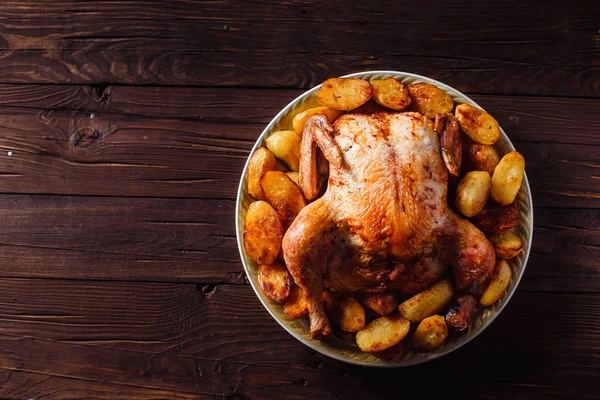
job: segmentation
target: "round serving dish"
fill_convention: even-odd
[[[431,352],[409,351],[397,359],[391,360],[360,351],[356,345],[331,337],[324,341],[310,339],[307,318],[293,320],[286,316],[280,304],[271,300],[260,290],[257,279],[257,265],[247,256],[243,244],[243,237],[245,217],[249,204],[254,200],[248,195],[246,186],[248,162],[246,162],[239,184],[236,205],[236,234],[238,247],[244,268],[253,289],[264,306],[274,319],[287,331],[298,340],[316,351],[338,360],[357,365],[379,367],[397,367],[414,365],[438,358],[459,348],[473,339],[492,323],[512,297],[524,272],[531,248],[533,229],[533,212],[532,199],[528,180],[526,174],[516,201],[520,223],[516,231],[523,240],[525,248],[518,256],[507,261],[514,272],[508,288],[502,299],[493,305],[477,312],[468,331],[458,338],[450,338],[437,349]],[[295,99],[279,112],[265,128],[257,140],[250,155],[263,144],[269,133],[282,129],[291,129],[291,121],[295,114],[306,109],[319,106],[314,96],[320,85],[307,91]],[[438,81],[419,75],[396,71],[373,71],[350,74],[344,77],[360,78],[367,80],[388,78],[392,77],[406,84],[425,82],[433,84],[446,91],[456,103],[467,103],[480,108],[478,104],[457,90]],[[505,132],[501,129],[501,138],[494,146],[501,155],[515,149]]]

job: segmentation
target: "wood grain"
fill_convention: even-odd
[[[598,375],[596,336],[597,319],[594,310],[600,306],[599,294],[550,293],[526,293],[519,291],[498,319],[479,337],[459,351],[429,364],[403,370],[403,380],[394,379],[398,370],[377,370],[353,367],[321,356],[295,340],[270,318],[248,286],[217,286],[204,293],[193,285],[163,284],[80,282],[54,280],[2,279],[0,294],[2,334],[0,338],[0,368],[129,386],[246,398],[323,398],[371,398],[399,392],[416,396],[434,375],[436,384],[431,393],[436,395],[448,390],[455,378],[447,373],[450,368],[469,372],[470,385],[460,385],[452,390],[463,396],[473,393],[494,398],[513,397],[525,393],[532,385],[548,396],[583,397],[590,394],[585,389]],[[483,360],[495,360],[485,364],[485,368],[472,368]]]
[[[0,195],[0,220],[4,221],[0,240],[0,277],[36,277],[84,279],[227,283],[242,284],[246,282],[235,239],[234,201],[216,200],[13,195]],[[535,208],[535,224],[533,248],[526,274],[521,284],[526,290],[583,291],[600,292],[600,211],[589,209],[570,210]]]
[[[582,3],[572,6],[537,1],[529,7],[519,7],[518,13],[501,1],[479,2],[472,0],[441,8],[438,4],[400,4],[390,1],[379,4],[361,4],[356,9],[341,1],[332,1],[325,5],[314,2],[219,2],[173,1],[166,7],[160,2],[111,2],[103,5],[65,1],[48,2],[43,9],[30,2],[3,2],[1,10],[6,19],[0,38],[3,59],[0,82],[81,83],[109,82],[114,83],[178,85],[220,85],[310,87],[330,76],[371,69],[399,69],[433,76],[467,91],[493,93],[550,94],[598,96],[600,74],[593,4]],[[455,28],[469,25],[469,30]]]
[[[0,192],[26,193],[137,196],[234,198],[242,169],[249,151],[268,120],[300,91],[167,88],[71,87],[8,87],[0,97],[0,128],[3,134],[0,140]],[[562,101],[558,99],[494,96],[475,96],[477,100],[497,118],[525,157],[536,206],[598,208],[600,192],[597,182],[599,154],[597,124],[593,119],[600,104],[595,99]],[[160,106],[165,99],[170,106]]]
[[[11,369],[0,368],[0,395],[3,400],[42,399],[53,400],[135,400],[182,400],[213,399],[221,397],[184,393],[179,391],[155,389],[112,384],[107,382],[100,382],[87,379],[77,379],[49,374],[43,374]],[[64,355],[56,355],[56,359],[52,360],[54,366]]]

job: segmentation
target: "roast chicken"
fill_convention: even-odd
[[[333,329],[324,311],[323,294],[325,289],[337,292],[357,294],[394,290],[408,297],[430,286],[451,269],[458,294],[479,296],[494,269],[495,259],[493,248],[482,232],[465,219],[457,215],[447,204],[448,172],[440,154],[440,141],[431,121],[419,113],[398,113],[382,112],[370,114],[356,112],[343,115],[331,125],[325,116],[312,116],[305,125],[301,147],[299,184],[308,199],[316,198],[319,193],[319,164],[317,160],[318,148],[329,163],[329,177],[325,193],[303,209],[288,229],[283,240],[283,255],[288,268],[296,283],[304,290],[308,303],[311,337],[316,338],[328,336]]]

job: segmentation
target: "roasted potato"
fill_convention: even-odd
[[[516,256],[522,251],[523,247],[523,243],[520,237],[509,231],[507,231],[502,233],[491,235],[489,239],[494,248],[495,253],[497,257],[501,259],[508,259],[512,258]]]
[[[358,332],[365,326],[366,320],[365,311],[361,304],[353,298],[345,295],[325,291],[323,294],[323,298],[328,316],[335,323],[345,332]]]
[[[490,306],[501,299],[509,285],[512,275],[512,270],[505,260],[498,260],[496,265],[495,270],[490,282],[480,298],[480,304],[483,306]]]
[[[244,246],[248,256],[258,264],[272,264],[278,256],[281,246],[284,233],[284,229],[279,216],[273,208],[266,201],[258,201],[251,203],[248,209],[244,227]]]
[[[497,142],[500,136],[499,124],[493,117],[484,111],[476,108],[468,104],[461,104],[456,107],[455,115],[462,130],[469,138],[478,143],[486,145],[491,145]]]
[[[288,130],[282,130],[272,133],[266,140],[266,146],[273,154],[277,158],[281,160],[293,171],[298,171],[299,167],[300,148],[301,138],[294,131]]]
[[[469,170],[485,171],[492,175],[500,160],[500,158],[496,150],[491,146],[467,141],[463,147],[464,165],[468,171]]]
[[[434,119],[438,113],[451,113],[454,107],[454,102],[448,93],[432,84],[426,83],[415,83],[408,86],[408,90],[412,99],[409,108],[424,115],[430,119]]]
[[[292,122],[293,128],[297,135],[302,136],[305,124],[308,118],[315,115],[325,115],[328,119],[330,123],[333,123],[337,118],[343,114],[343,111],[336,110],[328,107],[315,107],[317,108],[312,108],[299,113],[294,117]]]
[[[437,315],[433,315],[422,320],[418,326],[412,338],[412,344],[414,348],[429,351],[436,349],[445,341],[448,336],[448,330],[443,316]]]
[[[271,299],[278,302],[283,302],[289,295],[291,283],[291,279],[284,264],[276,262],[270,265],[266,265],[264,264],[260,265],[258,273],[258,282],[263,292]]]
[[[459,127],[457,122],[453,115],[449,113],[440,113],[436,115],[435,120],[434,129],[440,136],[441,153],[446,166],[450,174],[455,176],[459,176],[462,162],[462,143],[460,139]]]
[[[390,315],[378,318],[370,322],[361,330],[357,333],[356,342],[358,346],[362,351],[369,352],[379,352],[387,349],[399,343],[408,334],[410,327],[410,322],[406,319],[396,314],[390,314]]]
[[[275,170],[276,168],[276,158],[266,147],[261,147],[255,151],[255,152],[250,159],[248,166],[247,181],[248,194],[255,199],[260,200],[264,200],[265,196],[260,184],[260,180],[265,172]]]
[[[507,205],[513,203],[520,188],[523,180],[525,165],[525,161],[523,157],[520,153],[514,151],[505,155],[500,161],[493,173],[491,191],[492,198],[502,205]]]
[[[419,322],[425,318],[437,313],[445,307],[451,299],[454,291],[451,283],[449,279],[444,279],[429,288],[419,293],[402,303],[398,307],[398,313],[411,322]]]
[[[411,102],[410,94],[407,88],[404,84],[393,78],[389,78],[382,80],[372,80],[371,85],[373,89],[373,99],[379,104],[384,107],[399,111],[403,110],[408,107]]]
[[[294,284],[291,286],[290,291],[286,299],[283,304],[283,310],[286,315],[292,319],[296,319],[308,315],[308,310],[307,301],[304,290],[301,287]]]
[[[260,184],[264,192],[268,203],[271,204],[281,219],[285,229],[290,225],[298,214],[306,204],[301,189],[295,184],[291,178],[284,173],[279,171],[267,171],[260,180]]]
[[[369,309],[373,311],[381,316],[387,315],[395,311],[399,303],[399,297],[394,293],[389,292],[387,293],[369,293],[361,295],[359,299],[360,303]]]
[[[294,183],[296,183],[298,186],[299,172],[293,171],[287,171],[289,172],[285,172],[287,176],[291,178]]]
[[[456,190],[455,201],[455,205],[461,213],[467,217],[472,217],[479,213],[485,206],[490,193],[491,179],[489,173],[482,171],[470,171],[462,177]]]
[[[517,209],[514,204],[506,206],[501,206],[492,201],[488,201],[485,208],[481,212],[474,216],[471,220],[477,227],[483,231],[491,233],[500,233],[508,230],[518,225],[519,222]]]
[[[317,100],[321,105],[337,110],[352,110],[366,103],[372,96],[373,90],[369,82],[361,79],[347,78],[333,78],[325,80],[315,95]]]

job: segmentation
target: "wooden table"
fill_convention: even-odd
[[[240,1],[31,1],[3,1],[0,7],[0,393],[1,399],[356,399],[429,397],[456,394],[463,398],[559,399],[599,397],[600,373],[600,9],[596,3],[476,1],[446,2]],[[459,351],[426,365],[403,369],[381,370],[349,366],[317,354],[286,333],[263,308],[245,279],[234,236],[234,199],[239,177],[251,147],[267,122],[294,97],[328,77],[374,69],[402,70],[434,77],[470,95],[497,118],[526,160],[535,203],[535,232],[531,258],[521,285],[501,316],[482,335]]]

